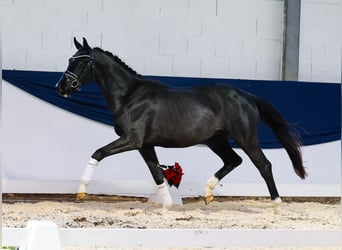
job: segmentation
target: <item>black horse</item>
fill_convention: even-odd
[[[116,56],[99,48],[91,48],[83,37],[83,46],[74,37],[74,42],[78,51],[70,58],[68,67],[56,86],[58,93],[66,97],[73,91],[79,91],[83,84],[94,82],[98,84],[113,114],[115,122],[115,131],[121,137],[94,152],[83,174],[78,192],[78,198],[84,198],[86,194],[86,186],[89,184],[95,168],[101,160],[108,156],[131,150],[138,150],[147,164],[162,197],[164,206],[170,206],[173,202],[165,185],[163,172],[159,165],[154,147],[185,147],[200,144],[206,145],[223,160],[223,166],[207,182],[205,188],[205,199],[206,205],[213,200],[213,190],[219,181],[240,164],[243,160],[234,152],[227,139],[232,138],[239,147],[248,155],[259,171],[266,183],[272,199],[277,203],[281,202],[274,180],[270,163],[261,150],[258,139],[258,124],[260,119],[271,128],[289,155],[296,173],[300,178],[305,179],[306,173],[302,161],[300,142],[297,137],[292,134],[287,123],[278,111],[269,103],[261,98],[226,84],[221,84],[180,89],[171,88],[161,83],[147,79],[138,74]]]

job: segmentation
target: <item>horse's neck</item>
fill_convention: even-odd
[[[111,64],[96,70],[98,73],[97,78],[97,82],[107,102],[109,107],[114,115],[120,111],[122,107],[122,97],[126,96],[131,90],[131,89],[135,87],[134,85],[136,77],[123,69],[118,65],[114,62],[111,62]]]

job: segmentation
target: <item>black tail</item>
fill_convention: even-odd
[[[259,110],[260,116],[262,121],[266,123],[273,131],[282,145],[283,145],[289,156],[292,162],[295,171],[298,176],[303,179],[307,176],[307,174],[303,165],[301,150],[300,148],[301,144],[298,138],[291,132],[287,123],[280,113],[268,102],[260,98],[256,98],[256,102]]]

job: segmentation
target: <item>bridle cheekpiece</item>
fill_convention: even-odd
[[[81,87],[81,82],[80,84],[79,78],[80,80],[90,67],[92,67],[93,75],[94,73],[94,61],[93,50],[91,50],[91,54],[89,55],[80,55],[71,57],[69,60],[73,60],[81,58],[90,58],[89,62],[87,64],[83,69],[79,75],[79,76],[77,75],[73,72],[69,70],[66,70],[64,74],[66,78],[71,80],[71,85],[70,85],[72,89],[79,91]]]

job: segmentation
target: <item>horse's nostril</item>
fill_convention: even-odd
[[[56,84],[55,88],[58,93],[61,93],[62,91],[62,89],[60,85],[58,84]]]

